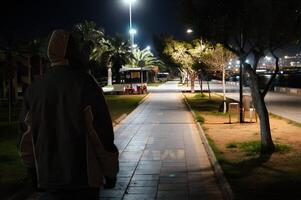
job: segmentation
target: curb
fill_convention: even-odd
[[[113,128],[122,122],[129,114],[123,113],[125,114],[123,114],[118,118],[114,121],[113,122]],[[146,101],[147,99],[150,95],[150,93],[146,95],[138,104],[139,105]],[[131,113],[135,111],[138,106],[132,111],[131,112]]]
[[[212,149],[209,144],[204,132],[200,124],[196,121],[195,122],[199,130],[199,134],[203,142],[205,149],[207,153],[212,166],[216,175],[217,179],[218,182],[222,191],[223,196],[224,200],[232,200],[234,199],[234,195],[230,185],[224,175],[224,173]],[[190,105],[189,105],[185,96],[181,93],[183,97],[183,99],[187,107],[191,113],[195,121],[196,117],[196,116]]]
[[[149,98],[150,94],[149,92],[138,104],[139,105],[143,103]]]
[[[123,114],[118,118],[115,120],[114,120],[112,124],[113,124],[113,128],[114,127],[117,125],[129,115],[125,113]]]

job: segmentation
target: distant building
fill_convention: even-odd
[[[282,58],[281,58],[280,62],[280,66],[285,67],[300,67],[301,69],[301,53],[300,53],[298,54],[297,54],[293,56],[289,56],[287,55]]]

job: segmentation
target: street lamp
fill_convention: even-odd
[[[192,34],[193,32],[193,30],[189,28],[190,29],[187,29],[186,33],[188,34]]]
[[[136,0],[122,0],[129,5],[129,9],[130,23],[130,33],[131,45],[134,45],[134,35],[136,34],[131,34],[131,30],[133,30],[132,27],[132,4],[136,2]]]
[[[150,47],[149,45],[145,48],[150,51],[151,49],[151,45]]]
[[[131,37],[131,43],[133,47],[135,46],[135,42],[134,38],[137,33],[137,30],[132,28],[131,28],[129,32]]]

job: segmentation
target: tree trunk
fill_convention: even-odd
[[[272,51],[272,54],[274,57],[276,61],[275,62],[276,67],[274,72],[272,76],[268,82],[263,92],[262,93],[263,98],[265,98],[265,97],[268,92],[272,87],[274,81],[276,77],[279,72],[279,57],[277,57]]]
[[[265,104],[264,99],[260,90],[259,85],[258,77],[256,73],[249,64],[245,64],[245,70],[246,70],[250,77],[250,85],[251,93],[254,105],[259,117],[260,121],[261,141],[261,152],[265,154],[274,152],[275,149],[271,134],[269,118],[269,114]]]
[[[208,91],[209,96],[209,100],[211,100],[211,93],[209,81],[207,81]]]
[[[184,84],[185,84],[186,76],[183,71],[182,73],[181,71],[181,79],[182,77],[181,83]]]
[[[108,86],[112,86],[112,68],[110,67],[108,67],[108,75],[107,84]]]
[[[201,72],[199,72],[198,75],[198,79],[200,87],[200,90],[202,94],[203,92],[203,82]]]
[[[183,72],[185,71],[183,71],[179,68],[178,68],[181,74],[181,80],[182,78],[181,83],[184,84],[185,84],[186,76],[187,75]]]
[[[225,75],[225,67],[223,67],[222,81],[223,83],[222,82],[223,86],[223,105],[224,103],[223,109],[223,113],[226,113],[227,111],[226,96],[226,90]]]
[[[195,75],[194,74],[190,74],[191,88],[191,93],[195,93]]]
[[[187,84],[187,88],[189,85],[189,72],[187,68],[186,76]]]

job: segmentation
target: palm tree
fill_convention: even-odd
[[[74,27],[74,33],[78,33],[81,38],[79,38],[85,42],[92,42],[94,45],[104,38],[105,36],[104,30],[96,25],[96,23],[92,21],[89,21],[85,20],[84,22],[76,24]]]
[[[155,66],[159,67],[164,68],[164,64],[160,59],[156,58],[150,50],[149,48],[144,48],[146,49],[140,50],[139,48],[135,48],[133,51],[133,53],[132,66],[136,66],[141,68],[141,85],[143,82],[143,73],[142,71],[144,67],[146,67],[150,69],[154,67]]]
[[[94,75],[95,73],[96,68],[99,67],[98,61],[93,63],[95,64],[91,64],[92,57],[93,51],[96,47],[97,46],[98,50],[101,43],[102,44],[105,39],[105,32],[103,28],[96,26],[98,25],[94,22],[85,20],[84,22],[76,24],[73,29],[73,32],[76,40],[80,43],[80,47],[83,52],[81,53],[86,53],[90,55],[90,58],[88,63],[84,63],[89,66],[86,67],[90,69],[92,74]]]
[[[108,85],[112,85],[112,71],[116,78],[116,83],[120,83],[120,74],[119,72],[123,65],[124,65],[129,62],[132,57],[132,53],[131,53],[129,44],[122,39],[122,38],[118,36],[114,38],[104,39],[98,42],[92,53],[91,58],[97,60],[104,65],[108,67]]]
[[[164,63],[153,55],[153,53],[147,48],[140,50],[139,48],[135,48],[133,51],[133,55],[132,64],[133,66],[142,67],[148,67],[150,68],[154,66],[164,67]]]

